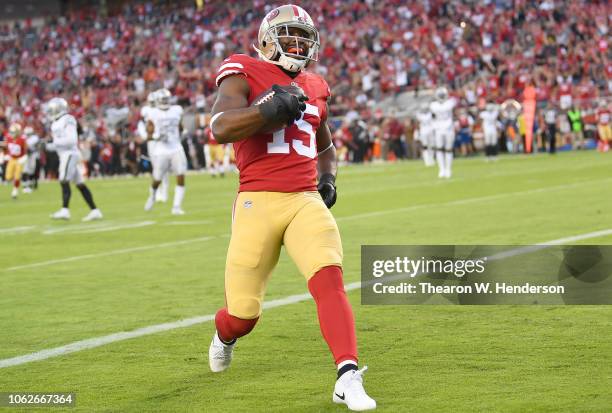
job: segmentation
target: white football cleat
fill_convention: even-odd
[[[18,188],[15,187],[12,189],[11,196],[14,199],[16,199],[18,195]]]
[[[185,215],[184,209],[183,211],[180,207],[173,207],[171,211],[171,214],[174,215]]]
[[[32,189],[29,187],[24,187],[22,192],[25,194],[30,194],[32,193]]]
[[[149,197],[146,202],[144,208],[145,211],[148,211],[152,210],[155,201],[153,197],[154,196],[149,196]]]
[[[55,219],[61,219],[66,220],[70,219],[70,212],[68,208],[63,208],[58,211],[50,215],[50,218]]]
[[[212,372],[220,372],[225,370],[229,367],[232,360],[235,343],[230,345],[223,343],[218,336],[216,330],[209,348],[209,365]]]
[[[100,210],[96,208],[96,209],[91,210],[88,215],[83,218],[82,221],[85,222],[96,220],[99,220],[103,218],[103,216]]]
[[[338,379],[335,385],[333,396],[333,403],[346,404],[349,410],[356,411],[362,411],[376,409],[376,401],[371,398],[367,395],[363,386],[363,373],[367,370],[367,366],[359,370],[352,370],[345,373]]]
[[[162,191],[157,191],[156,193],[155,202],[159,203],[163,203],[167,202],[167,195],[165,196],[160,192]]]

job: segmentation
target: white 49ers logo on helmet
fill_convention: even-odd
[[[280,13],[278,8],[277,8],[268,13],[268,14],[266,17],[266,19],[268,22],[272,20],[278,16],[279,14]]]

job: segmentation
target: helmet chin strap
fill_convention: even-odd
[[[269,63],[277,65],[290,72],[298,72],[305,67],[308,61],[307,59],[298,59],[287,56],[281,52],[278,60],[272,60],[266,57],[264,53],[255,45],[252,46],[258,53],[261,59]]]
[[[278,60],[278,64],[286,70],[292,72],[297,72],[304,68],[307,62],[307,59],[298,59],[287,56],[281,53],[281,54]]]

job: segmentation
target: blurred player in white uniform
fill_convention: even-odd
[[[493,103],[488,103],[484,111],[481,112],[479,116],[482,121],[482,126],[484,137],[485,149],[485,153],[487,157],[487,160],[496,159],[498,148],[498,121],[499,111],[497,106]]]
[[[47,145],[47,149],[57,151],[60,163],[59,166],[59,179],[62,190],[62,208],[50,216],[54,219],[70,219],[69,203],[71,196],[70,182],[74,182],[91,210],[87,216],[83,218],[83,221],[89,221],[102,219],[102,213],[95,205],[92,194],[88,188],[84,183],[82,174],[78,164],[81,162],[81,155],[78,146],[78,137],[77,122],[75,118],[68,113],[68,105],[65,99],[56,97],[50,100],[47,105],[47,114],[52,122],[51,127],[52,144]]]
[[[429,109],[429,104],[423,104],[420,108],[416,115],[416,118],[419,124],[418,135],[418,139],[421,143],[422,147],[422,154],[425,166],[431,166],[435,165],[434,154],[434,147],[435,145],[433,131],[433,119],[431,111]]]
[[[23,130],[26,137],[27,151],[28,155],[24,170],[24,186],[23,193],[31,193],[33,189],[37,189],[40,154],[40,137],[36,134],[31,126],[28,126]]]
[[[453,111],[456,105],[456,101],[448,95],[448,90],[444,87],[439,87],[435,93],[435,100],[429,105],[433,116],[433,122],[434,138],[436,150],[436,158],[439,168],[439,178],[450,178],[452,174],[453,150],[455,137],[453,117]]]
[[[142,139],[147,140],[146,126],[152,109],[155,107],[155,92],[150,92],[147,97],[147,104],[141,108],[140,114],[141,118],[138,124],[138,131],[139,135]],[[166,202],[168,197],[168,174],[166,173],[162,178],[160,186],[156,192],[156,202]],[[157,161],[154,155],[156,142],[153,140],[148,140],[147,143],[147,151],[152,168],[154,170],[154,163]]]
[[[181,143],[181,125],[183,110],[179,105],[170,105],[171,93],[166,89],[162,89],[156,92],[156,103],[154,108],[150,110],[147,125],[148,140],[155,140],[154,153],[156,160],[153,164],[153,181],[145,207],[146,212],[151,210],[155,201],[156,193],[161,183],[162,177],[166,174],[171,172],[177,176],[177,184],[175,188],[172,215],[183,215],[182,204],[184,193],[185,174],[187,167],[187,162],[184,150]]]

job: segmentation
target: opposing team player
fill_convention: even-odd
[[[225,278],[226,306],[217,312],[215,321],[216,329],[208,352],[211,371],[220,372],[229,367],[237,339],[250,333],[260,316],[267,282],[277,262],[282,244],[305,278],[316,304],[321,330],[337,365],[337,378],[332,397],[334,402],[346,404],[350,410],[373,410],[377,403],[367,395],[363,387],[363,369],[358,370],[356,337],[353,313],[343,286],[341,241],[337,225],[329,210],[336,201],[335,175],[336,171],[335,150],[327,123],[329,88],[321,76],[302,70],[318,56],[319,36],[311,18],[300,6],[286,5],[272,10],[264,17],[259,30],[257,50],[260,60],[238,54],[226,59],[219,68],[216,80],[219,90],[212,112],[211,126],[213,135],[221,143],[233,142],[240,179],[239,193],[234,203],[232,233],[227,255]]]
[[[429,104],[427,103],[421,105],[416,115],[419,126],[418,131],[418,139],[421,143],[422,147],[422,156],[426,167],[435,165],[434,154],[434,148],[435,144],[434,140],[433,127],[432,123],[433,121],[432,113],[429,109]]]
[[[82,172],[79,167],[81,156],[78,146],[78,132],[77,121],[72,115],[68,113],[68,105],[65,99],[57,97],[51,99],[47,104],[47,115],[51,122],[51,129],[52,143],[46,146],[48,150],[54,150],[58,153],[59,161],[59,179],[62,190],[62,208],[50,216],[54,219],[70,219],[69,203],[71,196],[70,182],[74,182],[82,195],[85,201],[91,209],[88,215],[81,220],[88,221],[102,219],[102,213],[96,206],[89,188],[84,184]]]
[[[177,176],[177,184],[175,188],[173,206],[171,211],[173,215],[183,215],[182,205],[185,189],[185,174],[187,167],[186,155],[182,146],[180,137],[181,133],[183,109],[178,105],[171,105],[171,92],[167,89],[161,89],[155,93],[155,107],[150,110],[147,125],[148,140],[155,140],[154,151],[154,156],[156,160],[153,164],[153,180],[150,190],[149,197],[146,202],[144,209],[148,211],[152,209],[156,198],[156,193],[161,183],[162,178],[165,174],[172,173]]]
[[[23,130],[26,138],[27,150],[27,160],[24,169],[24,186],[23,193],[31,193],[33,189],[37,189],[38,185],[38,179],[40,172],[40,137],[36,134],[31,126],[28,126]]]
[[[13,188],[11,194],[12,199],[16,199],[18,196],[24,165],[27,159],[27,155],[26,148],[27,146],[25,137],[22,134],[22,126],[18,123],[14,123],[10,125],[8,134],[5,138],[4,144],[9,158],[6,167],[5,181],[13,181]]]
[[[435,100],[429,105],[434,119],[433,124],[434,136],[436,151],[436,158],[439,168],[439,178],[451,178],[452,174],[452,170],[453,152],[455,136],[453,117],[453,111],[456,104],[455,100],[449,96],[448,91],[445,87],[440,87],[435,92]]]
[[[485,110],[481,112],[479,116],[482,121],[482,128],[484,136],[485,150],[485,154],[488,160],[493,160],[497,158],[498,150],[498,121],[499,111],[497,106],[493,103],[488,103],[485,108]]]
[[[140,115],[140,119],[138,125],[138,131],[140,138],[147,141],[147,152],[152,170],[154,169],[154,164],[158,161],[155,156],[156,152],[155,146],[156,144],[155,140],[148,140],[148,135],[146,129],[150,114],[155,105],[156,96],[154,91],[147,95],[147,103],[141,108]],[[160,186],[156,192],[156,202],[166,202],[168,193],[168,174],[166,173],[162,177]]]

